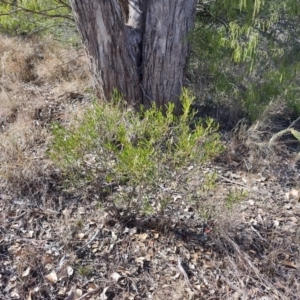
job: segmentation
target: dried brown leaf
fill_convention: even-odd
[[[52,271],[52,272],[45,276],[47,280],[51,282],[52,283],[56,283],[58,279],[56,272]]]
[[[284,266],[295,269],[298,269],[298,267],[294,262],[290,261],[283,261],[280,263]]]

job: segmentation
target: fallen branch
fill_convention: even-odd
[[[241,186],[248,189],[249,191],[250,189],[251,188],[246,185],[232,180],[231,180],[219,174],[218,175],[219,177],[230,183]]]

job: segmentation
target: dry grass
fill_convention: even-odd
[[[279,99],[271,102],[265,112],[256,122],[250,125],[242,119],[230,132],[225,133],[224,137],[227,147],[223,160],[225,159],[230,162],[233,162],[232,166],[238,166],[250,172],[265,172],[266,170],[278,179],[282,176],[281,172],[284,168],[286,172],[297,173],[297,154],[299,151],[299,143],[292,134],[276,139],[276,143],[270,143],[271,138],[277,133],[291,126],[296,129],[300,129],[298,119],[293,122],[293,113],[289,107]]]
[[[52,121],[60,121],[67,122],[71,120],[76,110],[76,115],[85,97],[82,92],[90,85],[90,78],[85,58],[82,50],[76,50],[70,47],[59,45],[50,38],[41,40],[34,39],[26,40],[1,36],[0,43],[0,87],[0,132],[1,136],[0,145],[0,173],[2,180],[9,184],[9,188],[19,192],[36,193],[43,193],[48,190],[51,179],[56,172],[53,166],[45,157],[44,151],[50,137],[49,126]],[[70,101],[74,105],[69,105]]]
[[[34,83],[39,85],[47,83],[53,85],[58,83],[76,81],[81,89],[89,78],[88,72],[85,64],[86,62],[82,51],[78,51],[70,46],[63,47],[50,37],[42,40],[36,40],[37,38],[26,40],[1,36],[0,52],[1,54],[1,80],[8,85],[15,83],[26,82]]]

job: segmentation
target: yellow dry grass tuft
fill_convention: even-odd
[[[6,188],[12,188],[14,192],[24,193],[24,190],[35,192],[45,190],[46,183],[53,174],[54,170],[46,158],[44,152],[50,137],[49,126],[52,121],[58,121],[69,122],[75,113],[75,105],[66,105],[71,102],[75,104],[77,111],[86,96],[81,93],[90,85],[90,78],[86,60],[82,49],[78,50],[69,46],[59,44],[50,37],[43,39],[25,39],[0,36],[0,180]]]

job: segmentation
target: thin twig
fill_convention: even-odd
[[[191,289],[193,292],[194,290],[190,282],[186,272],[185,271],[181,263],[181,259],[178,255],[178,267],[179,271],[183,274],[184,278],[184,279],[186,283]]]
[[[147,95],[143,87],[142,86],[141,84],[140,86],[142,91],[144,95],[148,100],[153,101],[153,99]]]
[[[246,188],[250,190],[250,187],[249,187],[244,184],[231,180],[223,176],[218,174],[219,177],[230,183],[237,185],[239,185]]]
[[[75,253],[79,252],[81,250],[86,247],[90,244],[92,243],[92,242],[96,237],[99,233],[99,228],[96,232],[88,242],[84,245],[75,251]]]
[[[28,12],[33,14],[40,15],[53,18],[64,18],[74,22],[74,21],[73,17],[66,15],[56,14],[50,15],[46,13],[46,12],[60,8],[59,6],[55,8],[48,9],[39,11],[32,10],[19,5],[14,5],[17,9],[8,13],[1,13],[0,16],[13,14],[17,12]],[[1,0],[0,3],[11,5],[12,5],[10,2],[3,0]]]
[[[300,119],[300,117],[299,117],[291,123],[288,128],[290,128],[294,126]]]
[[[231,180],[223,176],[218,174],[219,177],[228,182],[233,184],[241,186],[247,189],[248,190],[250,191],[248,192],[254,192],[261,195],[265,195],[264,194],[257,190],[252,190],[251,187],[248,186],[244,184]]]
[[[251,228],[259,237],[261,239],[266,242],[267,240],[264,238],[262,236],[258,231],[259,230],[256,230],[252,225]]]
[[[286,133],[288,133],[292,130],[289,128],[286,129],[281,131],[273,135],[269,142],[269,147],[272,145],[275,140],[276,139]]]
[[[55,1],[60,3],[64,6],[71,10],[72,8],[72,7],[63,1],[61,0],[57,0]]]
[[[276,139],[287,133],[292,133],[293,129],[293,127],[300,119],[300,117],[299,117],[291,123],[286,129],[279,132],[273,135],[269,142],[269,148],[272,145],[275,140]]]

